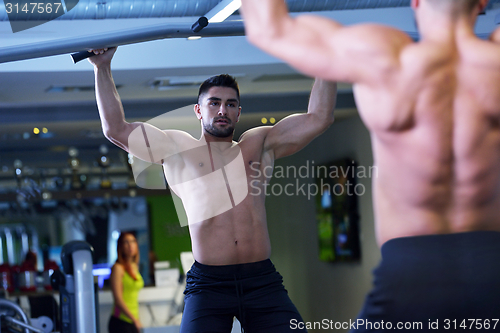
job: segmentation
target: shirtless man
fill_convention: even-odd
[[[269,180],[269,169],[276,159],[295,153],[304,147],[333,123],[333,111],[336,99],[336,84],[317,79],[312,90],[307,114],[298,114],[287,117],[273,126],[258,127],[245,132],[238,142],[233,141],[233,131],[241,113],[240,98],[237,83],[228,75],[213,76],[200,86],[199,96],[194,111],[202,126],[201,138],[197,139],[182,131],[170,130],[161,130],[145,123],[129,123],[125,121],[123,108],[112,78],[110,65],[115,49],[106,50],[94,50],[97,55],[88,59],[94,66],[96,81],[96,96],[104,134],[113,143],[144,160],[163,164],[166,178],[171,188],[182,200],[187,213],[195,263],[187,274],[185,305],[181,329],[182,333],[205,332],[230,332],[234,315],[238,318],[246,332],[267,333],[290,332],[290,320],[302,320],[282,284],[282,278],[270,261],[271,248],[268,234],[265,207],[265,187]],[[258,185],[262,191],[253,191]],[[248,190],[251,181],[253,190]]]
[[[359,24],[346,27],[329,19],[305,14],[292,19],[288,13],[284,0],[243,0],[242,12],[249,41],[307,74],[325,79],[352,83],[359,112],[371,135],[374,159],[380,173],[373,181],[377,241],[382,249],[382,262],[375,272],[374,289],[368,296],[359,318],[365,322],[390,321],[396,328],[396,321],[421,321],[425,330],[429,321],[439,320],[439,330],[458,328],[464,319],[498,320],[498,301],[500,297],[500,271],[497,264],[500,259],[500,30],[496,30],[489,40],[480,40],[473,33],[478,14],[487,6],[487,0],[411,0],[421,38],[416,43],[406,34],[394,28],[375,24]],[[370,330],[366,325],[357,328]]]

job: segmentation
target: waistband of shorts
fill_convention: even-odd
[[[255,262],[239,264],[227,265],[206,265],[195,261],[192,267],[194,269],[201,273],[208,275],[218,276],[237,275],[241,276],[252,275],[257,275],[263,272],[269,271],[275,269],[273,264],[270,259],[266,259],[266,260]]]
[[[451,258],[470,257],[475,257],[487,253],[489,254],[500,253],[500,232],[494,231],[473,231],[469,232],[446,234],[428,235],[409,237],[394,238],[383,244],[381,250],[383,261],[395,259],[413,260],[439,258],[447,257]]]

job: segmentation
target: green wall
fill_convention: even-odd
[[[172,198],[171,196],[156,196],[147,198],[149,209],[149,214],[151,238],[151,248],[156,254],[159,261],[170,261],[171,268],[180,268],[182,273],[182,268],[180,262],[180,252],[191,251],[191,242],[188,227],[181,227],[177,215]]]

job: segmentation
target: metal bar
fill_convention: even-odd
[[[30,331],[32,331],[38,333],[46,333],[42,330],[37,328],[20,321],[8,316],[3,316],[3,319],[9,323],[13,325],[17,325],[22,327]]]
[[[14,241],[12,233],[10,229],[11,228],[6,227],[5,226],[4,231],[6,242],[7,257],[7,261],[10,265],[14,265],[17,264],[16,259],[16,257],[14,247]]]
[[[4,299],[0,299],[0,307],[2,307],[14,310],[22,319],[27,325],[31,324],[26,314],[18,304],[14,302]],[[13,318],[5,316],[1,317],[7,321],[8,321]],[[25,333],[29,333],[29,329],[25,327]],[[19,324],[20,325],[22,326],[23,325]]]
[[[83,36],[77,39],[73,38],[67,38],[0,48],[0,63],[2,63],[65,54],[85,50],[117,46],[168,38],[185,38],[195,35],[191,29],[192,24],[157,25],[96,35]],[[244,28],[243,21],[238,19],[218,23],[210,24],[199,33],[195,34],[204,37],[237,36],[244,36]]]

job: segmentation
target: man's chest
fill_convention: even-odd
[[[216,174],[230,175],[234,177],[246,178],[251,179],[258,175],[262,164],[261,155],[256,149],[249,149],[245,146],[241,147],[236,144],[229,148],[212,143],[182,151],[175,155],[165,160],[165,164],[167,179],[170,184],[176,184]]]
[[[187,150],[166,160],[165,172],[169,186],[182,200],[189,219],[191,223],[212,218],[235,207],[248,196],[250,180],[254,177],[252,168],[255,161],[259,159],[259,154],[241,148],[237,145],[223,147],[210,144]]]

